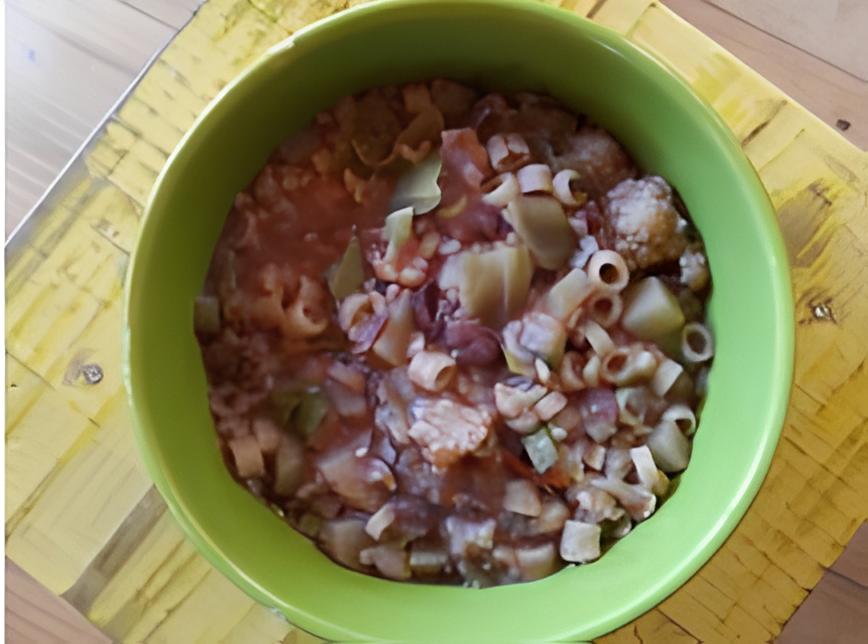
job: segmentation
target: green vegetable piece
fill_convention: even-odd
[[[196,296],[194,304],[194,328],[196,332],[205,335],[212,335],[217,334],[220,330],[221,320],[220,305],[218,297],[209,295],[207,296]]]
[[[535,370],[533,365],[528,365],[520,361],[513,353],[508,350],[505,346],[501,345],[502,350],[508,370],[512,373],[519,375],[530,377],[535,377]]]
[[[350,240],[341,259],[334,267],[328,277],[329,288],[335,299],[340,300],[359,290],[365,278],[364,267],[360,243],[354,235]]]
[[[570,257],[575,248],[575,237],[562,206],[554,197],[534,195],[536,196],[522,195],[512,200],[504,211],[504,215],[515,230],[516,234],[523,240],[539,265],[547,270],[556,270]]]
[[[422,214],[430,211],[439,205],[441,198],[441,191],[438,183],[438,179],[442,165],[440,155],[435,152],[428,155],[424,160],[413,166],[400,176],[396,184],[391,203],[392,210],[407,208],[412,208],[415,214]]]
[[[286,390],[277,390],[270,394],[270,403],[272,415],[275,421],[281,427],[288,428],[291,422],[293,413],[300,404],[303,392]]]
[[[484,324],[495,327],[500,327],[515,316],[525,306],[533,271],[533,266],[527,249],[523,246],[513,247],[504,246],[485,252],[467,252],[462,254],[458,278],[461,304],[467,309],[471,317],[479,317]]]
[[[556,446],[549,433],[548,429],[544,427],[536,432],[522,438],[522,442],[527,453],[536,471],[541,474],[546,471],[558,461],[558,454]]]
[[[389,214],[385,220],[385,235],[388,240],[388,245],[384,260],[390,261],[396,257],[402,245],[412,237],[412,220],[414,212],[413,207],[405,207]]]
[[[306,438],[310,437],[319,426],[326,415],[328,410],[328,403],[324,395],[320,391],[314,392],[306,392],[301,395],[299,403],[292,417],[293,424],[297,432]]]

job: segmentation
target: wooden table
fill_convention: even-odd
[[[184,129],[217,89],[261,49],[338,3],[211,0],[181,33],[7,249],[7,532],[9,554],[48,587],[47,591],[13,564],[8,571],[7,631],[11,641],[106,641],[77,611],[120,640],[183,641],[212,634],[234,641],[292,641],[309,639],[248,600],[192,552],[163,511],[163,505],[136,464],[131,448],[118,376],[119,279],[149,184]],[[858,638],[858,618],[868,613],[868,530],[834,563],[867,514],[868,458],[865,351],[868,312],[862,287],[868,274],[868,159],[660,5],[649,0],[565,0],[559,3],[615,28],[677,69],[722,115],[742,141],[777,205],[794,266],[800,321],[796,387],[787,428],[767,482],[747,518],[717,556],[678,593],[628,627],[605,638],[612,641],[765,640],[777,635],[797,606],[803,606],[783,632],[787,641],[820,641],[811,634]],[[198,0],[9,0],[8,233],[153,53],[189,21]],[[868,4],[859,0],[813,3],[803,0],[669,0],[666,5],[723,44],[858,145],[868,146],[868,44],[856,35],[868,29]],[[102,364],[105,378],[96,386],[83,385],[75,368],[85,362]],[[113,460],[115,472],[100,465],[99,457]]]

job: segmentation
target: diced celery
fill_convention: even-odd
[[[273,391],[270,395],[269,400],[272,416],[279,426],[285,428],[289,428],[293,413],[301,402],[302,392],[298,391],[280,389]]]
[[[541,474],[546,471],[557,462],[558,458],[557,448],[549,433],[548,428],[543,428],[538,431],[522,438],[523,445],[536,471]]]
[[[364,266],[360,244],[357,238],[352,236],[341,259],[333,268],[328,278],[328,282],[331,293],[338,301],[359,290],[365,278]]]
[[[555,270],[565,263],[575,248],[575,237],[562,206],[556,199],[550,196],[534,196],[522,195],[511,201],[505,210],[504,215],[527,246],[538,264],[545,269]]]
[[[292,415],[293,425],[298,433],[302,436],[306,438],[313,434],[320,424],[328,411],[328,404],[324,395],[320,391],[314,392],[304,392],[301,396],[297,407]]]
[[[410,207],[415,214],[422,214],[432,210],[441,202],[441,191],[438,183],[438,179],[442,165],[440,155],[435,152],[430,154],[423,160],[403,173],[397,180],[390,207],[394,210]]]
[[[386,261],[389,261],[396,257],[402,245],[412,237],[412,222],[414,211],[412,207],[406,207],[395,211],[388,215],[385,220],[385,236],[388,241],[388,245],[385,257]]]
[[[292,496],[303,481],[304,455],[304,448],[301,442],[294,436],[283,436],[275,456],[275,477],[273,488],[276,493],[283,496]]]
[[[534,378],[535,372],[533,365],[523,363],[513,354],[502,345],[502,350],[508,370],[515,374]]]
[[[197,296],[194,303],[194,328],[197,333],[208,335],[213,335],[218,333],[220,329],[221,320],[219,299],[215,296],[209,295]]]

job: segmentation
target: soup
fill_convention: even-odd
[[[208,377],[210,406],[227,466],[236,478],[341,565],[391,579],[487,586],[539,579],[570,564],[589,564],[653,512],[670,491],[670,479],[686,468],[713,349],[713,338],[703,322],[711,281],[702,243],[678,194],[663,178],[641,171],[613,136],[544,95],[483,93],[454,82],[441,80],[378,88],[345,98],[279,146],[250,186],[237,196],[213,256],[203,293],[195,302],[195,327]]]

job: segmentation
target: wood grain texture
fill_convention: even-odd
[[[7,7],[7,167],[6,234],[28,212],[155,52],[161,48],[192,15],[196,0],[147,0],[140,2],[147,10],[119,0],[8,0]]]
[[[808,598],[799,608],[786,625],[778,640],[778,644],[813,644],[817,642],[826,642],[832,644],[862,644],[868,631],[868,522],[859,529],[844,552],[813,590]]]
[[[868,4],[862,0],[825,0],[821,3],[814,0],[766,0],[760,3],[753,0],[708,0],[716,5],[787,42],[797,43],[805,50],[863,80],[868,82]]]
[[[864,150],[868,149],[868,82],[832,65],[827,64],[791,43],[802,44],[800,40],[787,41],[769,37],[764,31],[714,5],[723,3],[718,0],[713,3],[709,0],[664,0],[664,4],[692,24],[698,26],[705,33],[766,78],[772,79],[776,86],[832,127],[841,119],[850,124],[844,136]],[[828,41],[836,40],[838,33],[833,29],[818,29]],[[790,0],[767,0],[750,5],[757,7],[772,3],[782,4]],[[814,3],[815,11],[822,15],[826,3]],[[854,41],[859,40],[868,49],[868,38],[853,37]],[[868,35],[868,23],[862,30]],[[868,60],[868,50],[863,59]],[[842,34],[841,39],[846,41],[846,36]],[[868,1],[863,4],[868,10]]]
[[[65,602],[60,601],[19,567],[8,561],[6,567],[6,606],[5,641],[11,644],[65,644],[73,642],[77,644],[108,644],[111,640],[99,631],[79,613]],[[45,604],[50,602],[54,609],[49,614],[43,610]]]
[[[292,30],[345,6],[332,0],[210,0],[171,44],[85,156],[88,175],[56,199],[7,253],[7,463],[20,462],[21,477],[7,505],[7,554],[53,592],[60,594],[114,640],[131,642],[244,641],[261,636],[264,641],[317,641],[258,606],[216,572],[187,544],[137,464],[129,430],[120,376],[120,297],[122,280],[148,190],[170,151],[210,98],[251,59]],[[868,276],[868,157],[662,5],[648,0],[568,1],[563,4],[621,32],[678,72],[714,107],[737,136],[773,198],[792,262],[798,317],[796,384],[787,424],[768,477],[750,511],[726,544],[697,575],[667,600],[626,627],[601,639],[614,642],[767,641],[776,635],[868,516],[868,403],[862,392],[868,389],[868,300],[864,291]],[[95,384],[83,376],[85,365],[98,365],[103,377]]]

